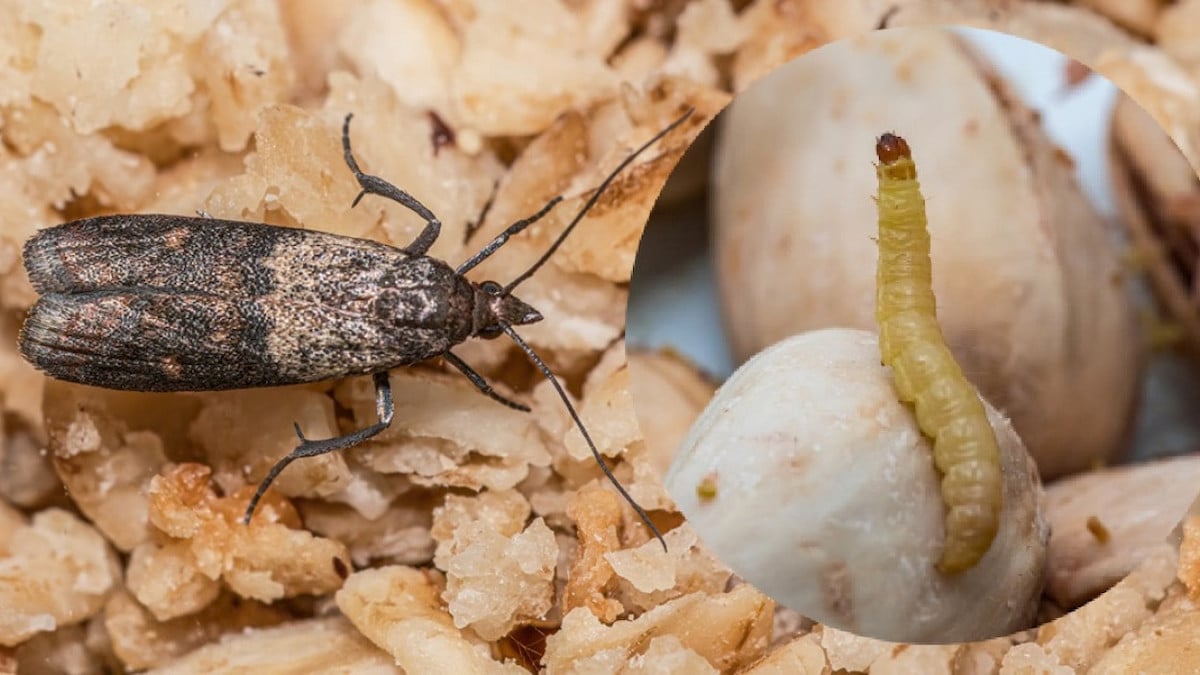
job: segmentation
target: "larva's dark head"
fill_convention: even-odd
[[[911,151],[905,139],[888,131],[882,135],[877,139],[876,148],[876,153],[879,160],[884,164],[889,164],[897,161],[902,158],[911,158]]]
[[[492,339],[502,334],[504,325],[514,326],[532,324],[540,321],[544,318],[537,310],[510,293],[496,282],[488,281],[476,286],[476,299],[473,320],[473,333],[485,339]]]

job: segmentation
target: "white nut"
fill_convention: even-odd
[[[765,350],[746,363],[721,387],[682,445],[666,478],[667,488],[705,544],[734,571],[781,604],[828,625],[879,639],[923,643],[977,640],[1005,635],[1031,626],[1042,588],[1048,528],[1041,514],[1042,491],[1035,467],[1009,422],[987,404],[988,413],[1000,445],[1005,487],[1001,527],[990,549],[977,566],[954,578],[935,571],[943,539],[943,505],[929,441],[920,433],[911,411],[897,400],[889,369],[881,366],[876,335],[842,328],[798,334]]]

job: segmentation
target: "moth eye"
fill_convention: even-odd
[[[490,295],[497,296],[501,295],[504,289],[497,283],[493,281],[486,281],[479,285],[482,291]]]
[[[478,332],[478,336],[484,339],[493,339],[502,334],[503,330],[498,326],[490,326],[485,328],[484,328]]]

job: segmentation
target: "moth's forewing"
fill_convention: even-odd
[[[403,257],[403,252],[376,242],[315,231],[217,219],[151,214],[101,216],[67,223],[39,231],[24,245],[24,262],[32,284],[39,293],[79,293],[91,291],[150,288],[211,294],[229,298],[256,297],[275,293],[297,280],[330,274],[330,266],[357,261],[347,272],[380,276],[388,263]],[[274,272],[286,267],[286,278]]]
[[[152,215],[102,217],[69,223],[39,232],[25,246],[25,263],[33,286],[43,294],[28,315],[21,336],[21,351],[30,362],[55,378],[115,389],[147,391],[211,391],[302,383],[380,371],[429,358],[470,337],[474,289],[444,263],[374,242],[315,231],[222,220]]]
[[[267,332],[272,328],[253,300],[236,300],[186,293],[167,293],[141,289],[132,292],[107,290],[73,294],[50,293],[41,297],[31,310],[22,328],[20,349],[32,364],[57,379],[114,389],[141,391],[189,391],[217,390],[278,384],[282,378],[278,364],[268,355]]]

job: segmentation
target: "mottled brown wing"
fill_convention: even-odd
[[[330,273],[361,283],[378,283],[380,275],[409,258],[403,251],[369,240],[341,236],[324,232],[217,219],[150,214],[104,216],[76,221],[41,230],[27,241],[22,255],[31,283],[39,293],[74,293],[144,287],[243,298],[286,292],[296,281],[303,284]]]
[[[177,294],[98,291],[89,293],[44,295],[31,309],[21,331],[19,347],[26,359],[39,369],[58,379],[114,389],[145,391],[215,390],[256,386],[278,379],[278,368],[264,348],[266,334],[271,328],[253,302],[231,301],[214,296],[189,296]]]
[[[381,335],[385,327],[370,316],[341,312],[327,306],[281,302],[275,297],[233,300],[215,296],[138,290],[45,295],[31,308],[18,341],[22,354],[34,366],[57,379],[114,389],[141,391],[209,391],[284,385],[374,372],[399,365],[397,337]],[[403,341],[428,342],[438,339],[427,329],[418,328],[402,331]]]

